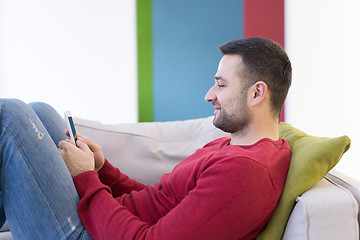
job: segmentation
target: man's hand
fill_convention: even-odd
[[[69,170],[72,177],[74,177],[79,174],[86,171],[94,170],[95,168],[94,155],[86,143],[82,142],[81,140],[77,140],[76,143],[78,147],[75,146],[73,142],[69,139],[65,140],[59,141],[59,150]]]
[[[87,145],[93,153],[95,162],[95,169],[93,170],[99,171],[103,166],[105,162],[105,160],[101,147],[96,143],[90,139],[83,135],[79,133],[76,134],[77,139],[81,141]],[[67,129],[66,128],[65,133],[68,137],[69,135],[69,133]]]

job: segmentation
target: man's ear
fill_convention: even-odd
[[[250,101],[250,106],[252,107],[260,103],[264,100],[266,95],[268,91],[268,88],[266,83],[262,81],[259,81],[254,84],[254,85],[250,87],[249,95]]]

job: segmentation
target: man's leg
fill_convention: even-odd
[[[17,100],[9,99],[1,99],[0,104],[0,160],[1,166],[0,173],[2,200],[9,225],[15,239],[91,239],[81,222],[77,213],[77,209],[79,198],[68,170],[54,142],[33,110],[27,105]]]
[[[53,140],[57,148],[58,148],[58,143],[62,140],[63,140],[67,137],[64,132],[66,128],[66,124],[64,120],[64,118],[57,113],[57,111],[48,104],[41,102],[31,102],[33,103],[29,103],[29,105],[37,115],[45,128],[50,135],[50,136]]]

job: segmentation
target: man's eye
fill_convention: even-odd
[[[218,84],[217,86],[220,88],[222,88],[226,86],[224,85]]]

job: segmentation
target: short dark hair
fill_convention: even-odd
[[[219,49],[224,55],[229,54],[240,55],[242,58],[242,63],[244,67],[243,76],[241,76],[248,80],[248,85],[246,85],[246,90],[258,81],[262,81],[267,83],[270,94],[270,99],[273,112],[279,116],[280,116],[291,82],[292,76],[292,70],[291,63],[284,49],[277,43],[269,39],[257,37],[241,39],[228,42],[220,46]]]

